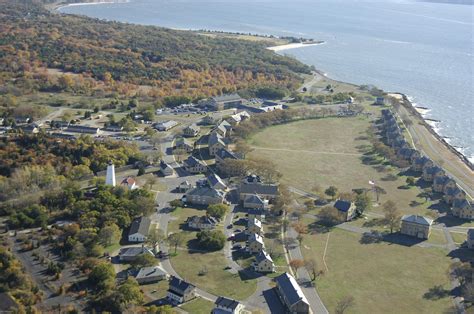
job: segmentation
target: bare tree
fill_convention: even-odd
[[[174,246],[174,252],[176,255],[177,251],[177,247],[181,245],[183,243],[184,239],[183,234],[179,233],[173,233],[168,236],[168,241],[170,244],[170,245]]]
[[[158,132],[154,134],[153,135],[150,139],[150,141],[155,148],[159,146],[161,143],[164,136],[164,134]]]
[[[304,261],[304,266],[306,269],[311,275],[311,280],[313,281],[319,276],[323,274],[323,272],[322,270],[318,270],[317,262],[313,259],[308,259]]]
[[[336,305],[335,312],[337,314],[341,314],[345,313],[346,310],[351,307],[355,305],[354,297],[353,297],[349,295],[344,297],[340,300],[338,301]]]
[[[375,185],[374,184],[374,188],[373,186],[376,196],[376,200],[378,203],[380,195],[386,194],[387,192],[382,187]]]
[[[162,152],[160,151],[154,151],[153,153],[147,156],[147,162],[152,165],[158,165],[162,157]]]
[[[151,230],[147,238],[147,243],[151,244],[152,245],[154,254],[156,254],[156,248],[165,238],[163,231],[158,229],[155,229]]]
[[[181,162],[187,154],[186,150],[182,148],[178,148],[173,150],[173,154],[174,154],[177,161],[177,162]]]
[[[152,175],[147,178],[146,181],[146,186],[148,186],[148,190],[151,190],[154,184],[155,185],[158,181],[158,180],[155,175],[152,174]]]
[[[393,229],[398,226],[400,219],[400,215],[397,207],[396,206],[395,202],[389,200],[384,203],[383,208],[385,220],[388,224],[390,228],[390,233],[393,233]]]

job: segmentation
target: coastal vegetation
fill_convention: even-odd
[[[41,294],[37,286],[33,282],[31,278],[23,271],[23,267],[19,261],[14,256],[5,244],[6,243],[0,243],[0,287],[1,291],[10,295],[19,301],[22,310],[31,310],[31,306],[42,300]],[[6,239],[2,237],[1,241],[6,241]]]
[[[25,192],[30,193],[40,191],[52,190],[69,180],[74,181],[82,180],[87,177],[91,177],[93,173],[104,170],[109,162],[113,161],[116,166],[123,166],[141,160],[137,145],[110,140],[96,141],[90,137],[84,136],[74,140],[63,140],[59,141],[47,135],[39,134],[35,136],[27,135],[21,135],[12,139],[3,139],[0,143],[0,200],[6,200],[21,195]]]
[[[301,80],[297,73],[310,73],[309,67],[291,58],[277,55],[267,49],[263,43],[223,38],[213,38],[190,32],[104,21],[85,17],[56,14],[46,10],[40,4],[3,0],[0,4],[0,55],[4,61],[0,68],[3,93],[20,94],[37,91],[54,92],[66,91],[78,94],[95,95],[113,92],[123,95],[141,95],[161,99],[166,96],[183,95],[196,98],[258,87],[277,87],[283,90],[294,89]]]
[[[58,219],[67,219],[79,222],[79,227],[94,231],[94,241],[86,243],[94,246],[102,240],[102,244],[116,243],[117,237],[117,226],[121,229],[129,226],[133,218],[142,215],[148,214],[154,210],[154,204],[152,194],[144,189],[129,191],[121,187],[111,189],[103,185],[99,184],[92,197],[76,186],[71,184],[58,191],[52,191],[42,196],[38,204],[28,205],[24,207],[5,204],[1,208],[3,214],[9,214],[8,224],[13,228],[46,227],[50,223]],[[79,252],[71,246],[65,245],[63,254]],[[100,240],[98,234],[102,234]]]

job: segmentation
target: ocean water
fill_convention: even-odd
[[[451,144],[474,162],[474,87],[473,80],[474,56],[474,0],[442,0],[426,1],[404,0],[180,0],[132,0],[126,3],[71,6],[61,8],[59,12],[79,14],[111,20],[184,29],[204,29],[304,37],[323,41],[327,44],[282,51],[324,72],[331,78],[358,84],[373,84],[387,91],[406,93],[417,105],[429,108],[427,118],[441,120],[435,126],[438,133],[447,138]]]

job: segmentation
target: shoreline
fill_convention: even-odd
[[[49,9],[54,12],[63,13],[59,11],[61,10],[59,9],[70,7],[79,6],[94,5],[107,4],[124,3],[128,3],[131,1],[129,0],[93,0],[89,2],[85,2],[69,3],[59,2],[53,3],[49,5]],[[64,13],[67,14],[69,13]]]
[[[442,122],[438,120],[429,119],[425,118],[421,112],[417,108],[410,100],[408,96],[402,93],[395,92],[390,94],[397,94],[403,97],[399,103],[403,106],[411,113],[411,115],[424,125],[424,126],[430,133],[452,153],[458,157],[467,167],[474,171],[474,164],[470,161],[468,157],[463,154],[447,141],[447,138],[439,134],[436,130],[436,123]]]
[[[444,146],[453,154],[464,164],[471,170],[474,171],[474,163],[470,159],[448,142],[449,138],[443,136],[436,131],[436,124],[442,121],[424,117],[424,114],[428,113],[431,109],[422,106],[418,106],[411,101],[410,97],[400,92],[386,92],[387,95],[399,101],[400,105],[404,106],[409,112],[411,116],[409,117],[416,119],[420,123],[427,129],[429,133],[433,135],[437,141],[441,143]],[[317,74],[321,76],[334,82],[352,85],[356,87],[360,87],[360,85],[348,82],[333,79],[325,73],[320,70],[315,69],[313,75]],[[403,120],[401,116],[400,119]]]
[[[450,151],[458,157],[466,166],[472,170],[474,170],[474,165],[471,161],[468,156],[466,156],[447,141],[446,138],[437,132],[436,124],[442,121],[440,121],[431,119],[424,117],[431,109],[422,106],[418,106],[411,101],[409,96],[399,92],[387,92],[388,95],[399,95],[398,101],[405,107],[415,119],[419,120],[430,133],[442,144]],[[279,53],[285,50],[304,48],[304,47],[321,45],[327,43],[324,41],[317,41],[313,42],[307,42],[293,43],[267,47],[266,49],[270,50],[276,53]],[[73,6],[121,3],[129,3],[131,0],[94,0],[90,2],[81,2],[68,4],[60,3],[53,4],[52,10],[60,13],[59,9],[64,7]],[[330,80],[359,87],[359,85],[353,83],[340,81],[332,78],[320,70],[315,69],[314,72]],[[195,30],[187,29],[186,31],[197,31]]]
[[[285,50],[301,48],[312,46],[316,46],[320,45],[325,44],[325,41],[316,41],[318,42],[304,43],[306,42],[297,43],[293,43],[275,46],[265,48],[269,50],[270,50],[274,52],[277,52]]]

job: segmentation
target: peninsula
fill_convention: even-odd
[[[0,254],[0,311],[51,312],[244,313],[422,313],[464,312],[473,309],[472,264],[474,257],[474,173],[468,162],[435,133],[404,95],[333,80],[307,65],[276,52],[325,43],[313,40],[200,30],[187,31],[106,21],[80,16],[58,14],[37,3],[0,0],[0,115]]]

